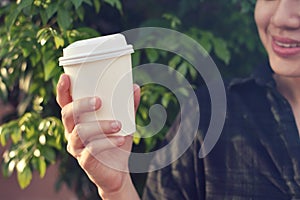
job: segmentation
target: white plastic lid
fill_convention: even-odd
[[[132,45],[128,45],[124,36],[118,33],[118,34],[109,35],[88,39],[77,41],[71,44],[63,49],[63,57],[59,57],[59,65],[62,66],[82,63],[85,62],[92,62],[98,60],[106,59],[114,57],[119,57],[123,55],[134,53]]]

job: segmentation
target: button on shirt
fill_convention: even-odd
[[[199,158],[198,154],[210,119],[210,101],[208,91],[200,88],[197,92],[200,114],[199,130],[192,144],[181,157],[166,167],[149,173],[143,195],[143,199],[164,200],[164,199],[177,200],[185,199],[198,200],[255,199],[267,200],[286,199],[300,199],[300,145],[298,132],[292,110],[288,102],[276,89],[276,84],[272,76],[272,71],[268,64],[260,67],[247,78],[233,80],[226,85],[227,105],[226,120],[220,138],[210,153],[204,158]],[[166,139],[162,145],[168,144],[176,133],[181,120],[191,120],[187,119],[178,119],[168,133]],[[157,154],[152,162],[152,166],[167,159],[165,155]],[[195,112],[195,110],[186,110],[183,112]]]

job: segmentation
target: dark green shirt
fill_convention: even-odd
[[[160,170],[149,173],[143,196],[143,199],[156,199],[160,200],[167,199],[173,200],[190,199],[205,199],[209,200],[228,199],[260,199],[264,200],[287,199],[300,199],[300,145],[298,132],[292,110],[288,102],[276,89],[276,85],[272,77],[272,72],[269,66],[263,66],[249,77],[232,81],[226,85],[227,101],[227,109],[225,125],[217,143],[211,152],[203,160],[198,157],[202,139],[207,127],[210,115],[209,106],[209,96],[207,91],[198,90],[201,113],[199,131],[193,143],[181,157],[170,165]],[[166,139],[165,144],[172,139],[178,125],[174,124]],[[152,164],[165,161],[164,155],[157,155]]]

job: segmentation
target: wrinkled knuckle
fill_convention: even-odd
[[[84,169],[88,169],[89,165],[89,163],[87,159],[86,159],[80,158],[82,159],[78,159],[78,162],[80,166]]]
[[[64,135],[65,139],[68,141],[69,141],[70,133],[69,134],[65,128]]]
[[[61,109],[61,115],[62,119],[67,119],[67,115],[68,117],[67,112],[65,108],[65,107]]]
[[[70,143],[67,143],[66,149],[68,153],[71,153],[69,154],[73,155],[72,147]]]
[[[72,130],[72,135],[76,136],[74,137],[79,137],[80,133],[81,125],[80,124],[76,124],[74,127],[73,132]]]

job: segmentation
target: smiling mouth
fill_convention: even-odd
[[[296,48],[300,47],[300,42],[298,43],[285,43],[277,41],[274,41],[276,45],[277,45],[284,48]]]
[[[272,48],[274,53],[281,57],[285,57],[284,58],[293,56],[297,55],[298,57],[300,53],[300,41],[287,38],[273,37],[272,44]]]

